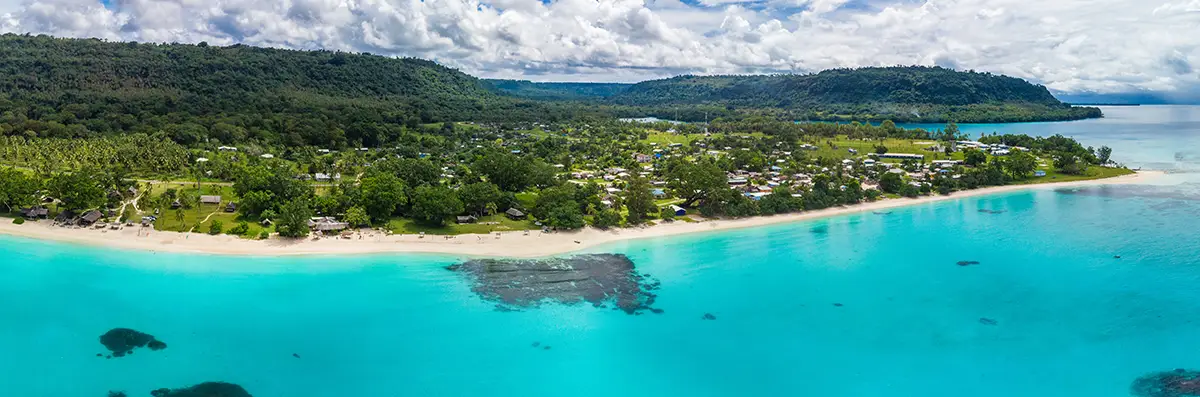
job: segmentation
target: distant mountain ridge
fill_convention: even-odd
[[[939,67],[912,66],[908,67],[875,67],[852,69],[836,69],[805,75],[683,76],[637,83],[613,99],[617,102],[632,105],[724,102],[745,106],[788,107],[840,104],[884,103],[893,104],[928,104],[957,106],[977,104],[1014,102],[1054,106],[1063,105],[1044,87],[1031,84],[1022,79],[987,73],[961,72]]]
[[[625,83],[605,83],[573,82],[559,83],[533,82],[526,80],[515,80],[489,79],[484,81],[489,83],[499,94],[522,98],[540,100],[588,100],[600,98],[608,98],[623,92],[634,85]]]
[[[965,72],[937,67],[909,66],[905,67],[873,67],[853,69],[834,69],[806,75],[729,75],[703,76],[687,75],[626,85],[616,84],[597,86],[580,83],[532,83],[508,84],[498,91],[503,95],[550,100],[592,101],[596,103],[646,109],[657,115],[671,117],[665,108],[708,106],[720,110],[754,110],[797,119],[830,120],[869,120],[991,122],[1069,120],[1102,116],[1096,108],[1073,107],[1060,101],[1045,87],[1014,77],[969,71]],[[688,112],[694,119],[696,112]]]

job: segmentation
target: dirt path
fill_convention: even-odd
[[[220,212],[221,211],[214,211],[206,216],[204,219],[198,222],[189,229],[189,232],[194,232],[199,225],[204,223],[208,221],[212,216]]]

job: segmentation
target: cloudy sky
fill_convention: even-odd
[[[995,72],[1029,79],[1061,93],[1087,93],[1196,91],[1200,84],[1200,0],[497,0],[0,0],[0,30],[127,41],[237,44],[306,49],[332,49],[429,58],[479,76],[544,81],[635,81],[681,74],[811,72],[837,67],[922,64]]]

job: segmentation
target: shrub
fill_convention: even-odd
[[[265,239],[269,238],[270,233],[269,232],[264,230],[265,231],[260,232],[260,233],[258,236],[259,239]]]
[[[675,220],[676,216],[675,211],[669,207],[665,207],[661,209],[659,216],[662,220],[667,221],[671,221]]]
[[[246,222],[240,222],[236,225],[225,232],[228,234],[241,236],[246,234],[250,228]]]
[[[622,220],[621,214],[615,210],[611,209],[604,209],[593,218],[593,225],[598,228],[604,229],[616,226],[618,226]]]
[[[25,219],[21,217],[18,217],[13,220],[14,225],[15,224],[20,225],[24,223],[25,223]]]
[[[882,192],[876,189],[866,189],[864,193],[868,201],[877,201],[882,194]]]
[[[218,220],[213,220],[210,224],[208,233],[211,235],[216,235],[220,234],[223,230],[223,223]]]

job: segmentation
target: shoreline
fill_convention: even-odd
[[[399,253],[521,258],[553,256],[584,250],[612,242],[747,228],[804,221],[864,212],[1026,190],[1083,186],[1145,183],[1162,175],[1164,171],[1139,171],[1133,174],[1104,179],[1023,185],[1008,185],[957,192],[948,196],[926,196],[913,199],[899,198],[797,213],[736,219],[716,219],[690,223],[681,221],[641,227],[605,230],[588,227],[577,231],[548,233],[516,231],[485,235],[472,234],[452,236],[429,235],[422,238],[416,235],[387,235],[375,230],[355,235],[351,240],[328,236],[323,238],[250,240],[232,236],[160,231],[135,226],[116,230],[104,230],[56,227],[46,220],[17,225],[8,221],[0,222],[0,235],[46,240],[115,249],[160,252],[245,256],[346,255]]]

